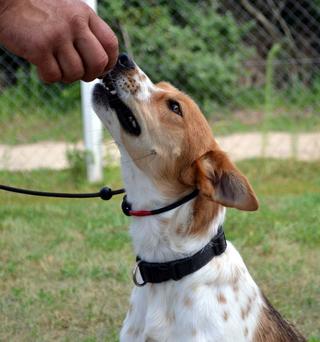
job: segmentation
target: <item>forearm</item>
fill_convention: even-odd
[[[81,79],[90,81],[101,75],[115,64],[118,52],[118,45],[116,37],[108,25],[92,11],[90,7],[80,0],[0,0],[0,43],[10,51],[36,65],[42,79],[48,82],[60,81],[71,82]]]

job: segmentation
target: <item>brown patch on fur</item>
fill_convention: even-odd
[[[250,211],[258,209],[258,202],[252,188],[247,179],[236,167],[229,159],[225,153],[218,149],[207,152],[206,154],[196,161],[196,166],[198,171],[197,178],[197,184],[202,193],[210,199],[225,206]]]
[[[224,321],[227,321],[229,317],[229,314],[225,311],[224,310],[223,317]]]
[[[200,191],[200,195],[194,200],[193,212],[190,218],[190,224],[187,228],[189,234],[194,235],[206,234],[210,223],[218,215],[221,205],[235,207],[244,210],[253,210],[257,209],[257,202],[252,189],[246,179],[234,165],[220,148],[214,139],[209,125],[196,103],[188,96],[168,83],[162,82],[155,85],[158,91],[153,92],[150,99],[146,102],[134,98],[132,108],[139,122],[143,122],[147,130],[151,132],[146,141],[139,144],[132,144],[132,137],[121,131],[121,140],[127,151],[137,165],[153,182],[163,195],[169,198],[177,198],[185,195],[197,187]],[[126,72],[127,85],[130,89],[140,86],[139,82],[133,82],[133,75],[140,74],[136,68],[135,70]],[[168,100],[177,101],[181,108],[182,115],[176,115],[168,106]],[[154,158],[138,158],[149,153],[151,145],[155,153]],[[229,194],[229,187],[234,190]],[[230,196],[225,196],[225,192]]]
[[[182,236],[180,235],[184,235],[185,232],[184,229],[183,225],[178,225],[176,229],[176,234]]]
[[[133,95],[134,95],[139,91],[141,87],[139,83],[134,79],[134,75],[136,74],[135,70],[128,70],[126,73],[127,78],[126,79],[124,82],[122,87],[127,90]]]
[[[248,327],[245,327],[244,332],[244,336],[247,337],[248,335]]]
[[[278,311],[276,311],[266,297],[263,295],[266,306],[263,308],[259,318],[259,321],[254,335],[253,342],[264,342],[266,341],[271,342],[305,342],[306,340],[296,329],[295,327],[288,322],[282,317]]]
[[[146,338],[145,342],[156,342],[158,341],[150,337],[146,337]]]
[[[193,219],[189,231],[193,235],[198,235],[203,232],[207,232],[208,227],[214,218],[218,215],[221,205],[233,207],[243,210],[257,210],[258,203],[252,188],[247,180],[234,165],[229,159],[225,153],[219,149],[214,141],[209,145],[211,149],[199,158],[194,161],[192,165],[183,175],[184,183],[196,185],[200,192],[194,203],[193,210]],[[240,270],[235,275],[236,279],[240,274]]]
[[[232,275],[232,282],[233,286],[237,286],[237,284],[239,281],[241,274],[241,272],[239,268],[235,268]]]
[[[160,224],[163,225],[168,225],[170,221],[169,219],[165,218],[160,218],[159,221]]]
[[[246,310],[243,308],[241,308],[241,317],[244,321],[246,317]]]
[[[186,296],[184,299],[184,305],[187,307],[191,307],[192,305],[192,301],[190,297]]]
[[[243,320],[248,317],[252,307],[251,306],[251,299],[252,298],[248,297],[248,302],[245,308],[241,308],[241,317]]]
[[[226,304],[227,302],[226,298],[223,293],[219,293],[217,296],[217,298],[218,302],[222,304]]]
[[[193,218],[192,223],[188,231],[192,235],[199,235],[202,233],[206,232],[208,228],[213,219],[218,215],[220,209],[220,205],[216,202],[208,201],[205,197],[200,194],[196,199],[193,208]]]
[[[247,318],[248,317],[251,310],[251,305],[249,302],[245,308],[241,308],[241,317],[243,320]]]

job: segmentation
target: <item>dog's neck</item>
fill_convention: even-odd
[[[148,262],[164,262],[179,259],[196,253],[208,243],[217,232],[219,227],[224,221],[225,210],[222,206],[208,226],[200,235],[188,234],[192,220],[193,210],[195,199],[194,199],[175,209],[155,216],[139,217],[132,217],[132,221],[130,230],[136,255]],[[122,155],[122,159],[125,160],[122,164],[122,171],[128,200],[132,205],[132,210],[149,210],[159,208],[174,202],[186,194],[177,194],[169,197],[160,192],[148,177],[126,156]]]

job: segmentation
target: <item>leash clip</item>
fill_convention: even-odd
[[[127,196],[126,194],[123,198],[122,204],[121,206],[123,213],[127,216],[131,216],[130,211],[132,210],[132,206],[131,205],[127,200]]]
[[[139,264],[143,261],[142,260],[138,260],[134,268],[132,273],[132,277],[134,284],[138,287],[142,287],[146,285],[148,283],[144,281],[141,283],[139,283],[137,277],[139,268]]]

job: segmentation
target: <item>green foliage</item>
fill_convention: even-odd
[[[76,148],[69,150],[67,153],[67,158],[70,166],[69,170],[71,177],[72,180],[75,185],[80,184],[83,182],[86,177],[86,158],[90,158],[91,157],[89,153],[89,152],[77,150]]]
[[[274,86],[274,62],[279,52],[280,52],[281,46],[280,44],[275,44],[270,50],[268,54],[267,61],[266,72],[265,93],[265,113],[268,114],[273,110],[273,106]]]
[[[103,17],[116,31],[121,41],[121,49],[129,52],[154,81],[167,80],[191,95],[203,106],[208,110],[212,104],[224,104],[233,98],[237,87],[241,62],[248,54],[240,41],[245,29],[238,26],[230,13],[218,13],[216,6],[209,2],[202,2],[202,6],[192,1],[183,3],[177,2],[151,1],[124,1],[113,0],[106,2],[101,2],[99,12]]]
[[[207,114],[216,113],[222,115],[222,110],[248,108],[272,113],[278,107],[296,111],[301,109],[305,112],[312,110],[317,115],[319,111],[320,81],[316,76],[304,83],[299,79],[294,80],[292,75],[285,86],[278,84],[276,78],[279,66],[274,59],[280,56],[270,54],[265,76],[261,83],[248,86],[244,85],[244,80],[249,78],[251,70],[244,68],[244,63],[254,52],[243,39],[255,23],[240,23],[216,1],[207,0],[174,1],[154,0],[100,0],[98,13],[107,21],[117,34],[121,45],[120,50],[129,52],[155,83],[165,79],[192,96]],[[0,118],[1,142],[12,143],[19,143],[50,139],[64,139],[74,141],[80,139],[81,120],[78,114],[80,110],[80,91],[79,82],[71,85],[43,85],[39,80],[33,67],[30,76],[20,70],[17,75],[18,81],[17,85],[2,90],[0,98]],[[23,134],[17,134],[15,123],[24,128]],[[286,60],[284,47],[280,58]],[[62,126],[69,127],[67,131],[61,130]],[[4,124],[10,117],[10,126]],[[288,74],[291,70],[285,70],[283,74]],[[59,121],[63,116],[64,122]]]

